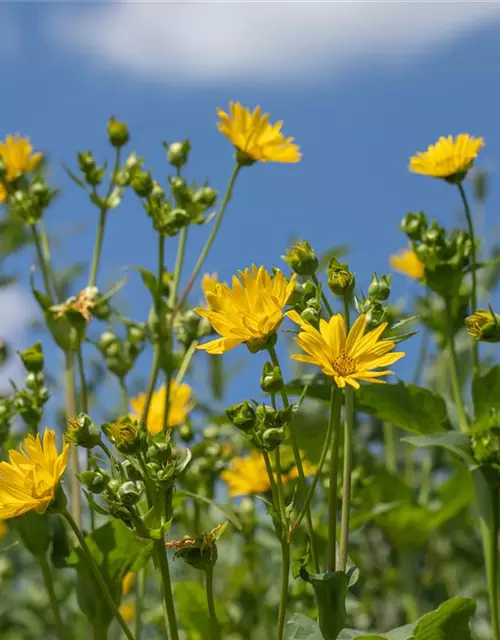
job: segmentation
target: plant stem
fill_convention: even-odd
[[[141,569],[138,574],[136,584],[136,598],[134,630],[135,634],[135,640],[140,640],[142,633],[142,614],[144,595],[145,591],[146,571],[147,565]]]
[[[499,561],[498,538],[500,527],[500,507],[499,500],[500,493],[498,488],[489,486],[484,483],[483,489],[487,487],[489,491],[490,509],[489,518],[485,518],[485,514],[481,514],[480,522],[485,560],[493,635],[494,640],[500,640],[500,613],[499,609],[500,605],[499,598]]]
[[[328,505],[328,536],[327,559],[327,567],[329,571],[336,571],[336,545],[337,523],[337,499],[339,446],[341,429],[341,421],[342,393],[340,389],[332,386],[330,413],[330,443],[329,441],[330,453],[329,484]]]
[[[345,419],[344,456],[343,488],[342,499],[341,530],[339,558],[339,570],[345,573],[347,563],[349,532],[350,510],[352,475],[353,451],[354,411],[354,390],[350,387],[346,387],[344,391],[345,395],[345,410],[346,414]]]
[[[472,293],[471,297],[472,313],[476,312],[478,303],[477,290],[477,276],[476,272],[477,268],[476,249],[477,249],[473,222],[469,205],[462,183],[458,183],[458,188],[464,208],[467,224],[472,246],[471,253],[471,263],[472,271],[471,275],[472,285]],[[473,355],[474,369],[476,374],[479,373],[479,341],[473,339]]]
[[[419,602],[418,593],[418,583],[415,577],[418,573],[415,564],[414,550],[407,548],[402,548],[399,552],[399,559],[400,569],[402,573],[402,578],[404,591],[403,598],[403,605],[406,611],[407,622],[411,623],[418,619],[420,614],[418,602]]]
[[[181,383],[189,367],[189,365],[193,356],[196,351],[196,348],[198,344],[198,340],[194,340],[189,347],[185,354],[182,362],[176,377],[175,380],[178,385]]]
[[[30,225],[35,246],[39,265],[41,270],[45,291],[48,296],[54,301],[54,293],[52,290],[51,281],[49,271],[46,260],[44,255],[38,230],[36,224],[32,224]]]
[[[320,478],[332,441],[334,425],[339,424],[342,404],[341,399],[341,391],[334,385],[332,385],[330,404],[329,418],[326,436],[315,475],[312,482],[306,499],[295,522],[291,528],[289,534],[289,540],[296,529],[300,524],[304,517],[314,494],[315,489]]]
[[[179,640],[174,603],[173,598],[168,560],[163,540],[157,540],[154,544],[155,555],[157,560],[157,567],[160,573],[162,585],[164,612],[169,635],[169,640]]]
[[[84,368],[84,361],[81,346],[80,344],[76,352],[77,363],[80,382],[81,404],[81,409],[83,412],[88,414],[89,407],[88,404],[88,391]]]
[[[391,423],[384,422],[383,425],[384,442],[385,454],[385,461],[387,470],[394,474],[397,470],[396,450],[395,445],[395,432],[394,427]]]
[[[463,432],[467,432],[468,428],[468,421],[464,405],[462,398],[460,381],[458,371],[458,361],[454,341],[454,331],[453,324],[452,305],[450,300],[445,298],[445,309],[447,321],[447,338],[450,356],[450,372],[452,392],[456,407],[459,417],[460,427]]]
[[[119,380],[120,391],[121,403],[121,411],[123,415],[126,415],[128,411],[128,392],[125,379],[124,377],[120,377]]]
[[[74,356],[73,352],[69,351],[65,353],[65,380],[66,402],[66,420],[68,421],[74,417],[76,413],[75,390],[74,361]],[[79,472],[78,447],[71,447],[71,454],[72,475],[71,480],[72,496],[71,505],[73,518],[79,528],[81,525],[81,498],[79,482],[77,476]]]
[[[98,584],[103,596],[125,634],[129,640],[134,640],[134,636],[122,616],[117,605],[112,596],[98,566],[95,561],[88,547],[84,537],[79,527],[68,511],[65,509],[60,512],[67,521],[74,533],[85,555]]]
[[[113,171],[105,198],[103,206],[100,207],[100,213],[96,236],[89,278],[88,286],[96,286],[97,274],[101,256],[105,228],[109,209],[107,203],[107,201],[113,189],[113,179],[115,174],[119,167],[120,161],[120,149],[116,147],[115,154],[115,161]]]
[[[326,309],[330,316],[332,316],[334,312],[324,292],[323,288],[318,279],[316,275],[316,274],[311,275],[313,281],[317,288],[321,288],[321,298]]]
[[[38,220],[38,228],[40,236],[41,243],[43,251],[43,257],[49,274],[49,278],[53,288],[54,295],[56,300],[60,300],[61,297],[59,293],[55,276],[51,267],[51,256],[49,242],[43,219]]]
[[[205,569],[206,583],[206,596],[210,619],[211,635],[212,640],[220,640],[221,636],[219,623],[217,617],[215,605],[213,585],[213,565],[211,564]]]
[[[202,250],[193,270],[186,286],[177,304],[177,307],[181,307],[192,287],[204,263],[216,236],[221,224],[228,204],[232,196],[233,189],[236,179],[241,168],[241,164],[237,163],[230,178],[222,204],[217,215],[211,232]]]
[[[44,583],[47,592],[54,617],[57,634],[60,640],[66,640],[68,637],[61,617],[59,604],[55,593],[53,579],[51,570],[45,554],[43,554],[37,557],[39,563],[42,571]]]
[[[295,463],[298,471],[298,485],[301,494],[305,501],[307,494],[307,487],[295,429],[292,421],[289,425],[289,429],[290,439],[294,456]],[[311,558],[315,572],[319,572],[318,556],[317,556],[310,504],[306,510],[306,520],[310,542]],[[274,346],[269,346],[268,351],[273,365],[279,369],[283,378],[283,373]],[[285,408],[289,408],[289,402],[285,387],[281,392],[281,397]]]
[[[286,538],[281,541],[282,556],[281,577],[280,602],[278,615],[277,640],[282,640],[286,618],[286,612],[288,597],[290,562],[290,544]]]

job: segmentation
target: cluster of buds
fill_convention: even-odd
[[[58,190],[50,188],[47,183],[40,175],[36,175],[30,182],[25,174],[24,176],[11,183],[5,183],[8,187],[9,198],[8,201],[9,208],[12,214],[19,217],[28,224],[32,225],[42,218],[44,210],[50,205],[53,199],[57,196]]]
[[[12,419],[12,412],[20,416],[27,426],[34,430],[36,430],[42,418],[44,406],[49,398],[49,392],[45,384],[45,379],[43,371],[44,363],[44,356],[41,343],[38,342],[19,354],[26,371],[25,388],[16,391],[9,401],[4,401],[4,415],[6,419]]]
[[[448,231],[435,221],[429,223],[424,213],[408,213],[401,222],[401,227],[411,242],[413,251],[425,268],[427,285],[437,293],[448,298],[453,297],[459,290],[465,272],[471,265],[472,242],[469,234],[462,230],[454,230]]]
[[[91,505],[98,512],[119,519],[143,538],[160,539],[164,534],[165,529],[172,516],[172,501],[175,479],[190,461],[191,456],[188,450],[173,447],[167,436],[152,436],[143,423],[127,416],[102,425],[102,432],[87,414],[78,414],[69,423],[66,438],[72,443],[90,450],[99,445],[106,453],[110,461],[109,469],[99,465],[92,455],[90,468],[78,475]],[[123,458],[118,461],[102,440],[103,432]],[[149,511],[151,504],[159,505],[153,514]]]
[[[106,164],[98,165],[91,150],[84,152],[77,153],[78,166],[81,174],[86,184],[92,187],[95,187],[101,184],[104,178],[106,171]]]
[[[204,215],[215,204],[218,192],[206,183],[200,187],[193,183],[189,184],[179,175],[169,177],[170,196],[166,197],[165,191],[158,182],[153,179],[151,172],[146,172],[138,170],[130,183],[136,193],[143,201],[143,206],[148,216],[152,219],[155,230],[167,236],[176,236],[181,229],[191,224],[203,224],[209,219]],[[190,149],[189,140],[182,142],[175,142],[170,145],[165,144],[167,151],[167,157],[171,165],[177,168],[177,172],[188,161]]]
[[[361,298],[355,297],[355,302],[356,310],[361,314],[365,314],[367,322],[367,327],[370,329],[377,327],[383,322],[390,321],[389,315],[389,304],[384,304],[390,296],[391,288],[391,275],[381,275],[380,279],[375,272],[368,288],[368,297],[362,296]]]
[[[125,322],[126,332],[126,337],[122,340],[114,333],[108,330],[103,332],[100,337],[97,345],[106,363],[108,370],[119,378],[124,378],[132,369],[138,357],[143,350],[147,336],[147,330],[145,325],[141,323],[136,323],[128,320]]]
[[[194,341],[213,334],[214,330],[208,320],[199,316],[193,309],[189,309],[184,312],[178,313],[175,318],[174,327],[175,333],[178,341],[187,349]]]
[[[184,484],[194,493],[212,498],[216,481],[220,474],[226,467],[231,458],[232,448],[230,444],[221,442],[219,425],[211,424],[204,429],[199,440],[190,447],[192,459],[184,477]],[[193,439],[193,432],[190,425],[184,423],[179,429],[179,435],[185,442]]]
[[[312,280],[306,280],[304,283],[296,282],[295,288],[288,302],[292,307],[304,320],[317,327],[322,314],[321,295],[321,285],[317,286]]]
[[[259,449],[267,451],[274,451],[287,437],[287,428],[291,421],[295,408],[293,404],[285,409],[276,409],[269,405],[264,404],[260,405],[246,401],[226,409],[226,414],[229,419],[238,430]]]

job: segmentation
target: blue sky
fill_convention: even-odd
[[[163,180],[169,171],[161,141],[190,138],[193,149],[187,175],[200,181],[209,176],[211,184],[223,192],[232,167],[232,147],[216,130],[215,108],[236,99],[249,106],[260,104],[273,120],[284,119],[284,132],[295,137],[304,154],[300,165],[256,165],[242,172],[223,226],[205,267],[225,279],[251,263],[278,265],[291,236],[304,236],[319,253],[341,243],[350,246],[349,263],[365,290],[373,271],[389,271],[388,256],[406,243],[397,225],[406,211],[423,209],[429,216],[451,224],[459,207],[458,192],[445,184],[408,173],[408,157],[442,135],[466,132],[484,137],[487,145],[481,156],[481,165],[491,169],[493,181],[487,214],[487,228],[493,230],[500,201],[495,179],[500,148],[499,102],[500,5],[481,3],[355,3],[322,5],[315,3],[262,3],[107,4],[85,3],[18,3],[0,6],[3,89],[0,105],[0,136],[14,131],[30,136],[35,147],[46,152],[52,164],[53,180],[64,192],[45,220],[50,232],[58,236],[57,263],[61,265],[90,258],[98,213],[62,170],[62,163],[75,167],[75,152],[91,148],[99,160],[111,159],[104,129],[111,113],[128,123],[131,133],[130,149],[145,157],[156,178]],[[123,276],[123,265],[155,266],[154,232],[132,192],[117,211],[111,212],[99,282],[101,289]],[[230,401],[258,393],[258,372],[263,360],[258,355],[231,389]],[[133,302],[132,316],[139,321],[146,318],[149,300],[138,278],[132,275],[123,295]],[[187,265],[193,265],[209,229],[199,226],[190,232]],[[393,300],[417,290],[401,275],[393,279]],[[26,284],[29,262],[25,254],[8,265]],[[412,358],[397,365],[398,375],[410,377]],[[166,261],[173,267],[175,244],[169,241]],[[141,373],[147,375],[150,354],[141,360]],[[250,359],[243,347],[232,359]],[[19,348],[29,339],[13,332]],[[1,330],[10,311],[2,307]]]

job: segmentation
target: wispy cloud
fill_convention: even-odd
[[[415,56],[425,54],[474,29],[500,19],[500,3],[398,2],[357,1],[322,3],[306,0],[302,2],[190,2],[159,3],[135,2],[131,3],[113,2],[103,5],[56,7],[47,22],[50,40],[92,58],[95,65],[102,67],[106,65],[155,81],[189,84],[240,82],[299,82],[344,72],[369,59],[370,63],[397,64]]]

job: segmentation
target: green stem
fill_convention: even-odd
[[[51,570],[45,554],[44,554],[37,557],[39,563],[42,571],[44,583],[47,592],[54,617],[57,634],[60,640],[66,640],[68,636],[63,624],[60,612],[59,604],[55,593],[53,579]]]
[[[318,289],[321,288],[321,298],[330,316],[332,316],[334,312],[324,292],[323,288],[318,279],[316,275],[317,274],[314,274],[311,276],[314,283]]]
[[[84,537],[79,527],[68,511],[65,509],[60,513],[67,521],[74,533],[81,547],[87,558],[87,560],[98,584],[103,596],[114,615],[118,623],[124,632],[126,637],[130,640],[134,640],[134,636],[122,616],[117,605],[112,596],[98,566],[97,565],[88,547]]]
[[[136,602],[135,611],[135,619],[134,626],[135,640],[140,640],[142,635],[142,615],[144,595],[145,591],[146,573],[147,565],[138,572],[136,583],[135,604]]]
[[[264,459],[267,472],[270,484],[273,501],[273,505],[276,507],[279,503],[278,491],[277,488],[274,475],[270,461],[268,452],[263,449],[262,454]]]
[[[68,421],[74,417],[76,413],[75,390],[74,359],[74,354],[70,351],[65,353],[65,380],[66,402],[66,419]],[[80,487],[77,475],[80,471],[79,466],[78,451],[78,447],[71,447],[71,457],[72,475],[71,480],[72,496],[71,505],[73,517],[79,528],[81,525],[81,500]]]
[[[452,392],[459,418],[460,427],[463,432],[468,432],[468,421],[464,404],[462,398],[460,381],[458,371],[458,361],[455,348],[452,305],[450,299],[445,299],[445,310],[447,322],[447,339],[450,357],[450,373]]]
[[[330,431],[330,440],[329,444],[330,450],[329,483],[328,506],[328,536],[327,559],[327,566],[329,571],[336,571],[336,546],[337,524],[337,498],[338,476],[339,448],[341,428],[341,417],[342,397],[340,389],[332,388],[330,415],[330,420],[332,424]]]
[[[125,378],[121,377],[119,379],[120,392],[121,402],[121,411],[123,415],[127,415],[128,411],[128,392],[126,384]]]
[[[328,454],[333,436],[334,425],[339,424],[342,404],[341,399],[341,391],[334,385],[332,385],[329,416],[327,431],[323,447],[317,469],[305,501],[294,524],[291,528],[289,534],[289,540],[296,529],[301,523],[305,515],[313,496]]]
[[[294,460],[298,471],[298,484],[300,493],[305,501],[307,494],[307,487],[295,429],[292,421],[289,425],[289,431],[291,444],[294,456]],[[312,520],[310,505],[308,505],[306,512],[306,520],[310,542],[311,558],[315,572],[319,572],[319,566]],[[283,373],[274,346],[269,346],[268,350],[273,366],[278,367],[283,377]],[[289,408],[289,402],[285,387],[281,392],[281,397],[285,408]]]
[[[385,454],[385,461],[387,470],[394,474],[397,470],[396,450],[395,441],[395,432],[394,427],[391,423],[384,422],[383,425],[384,442]]]
[[[217,234],[221,224],[228,204],[232,196],[233,189],[236,179],[241,168],[241,164],[237,163],[231,176],[222,204],[216,218],[211,232],[202,250],[193,270],[186,286],[176,306],[180,308],[188,295],[204,263]]]
[[[499,560],[498,537],[500,529],[500,509],[499,498],[500,494],[499,489],[490,486],[483,482],[482,490],[489,491],[489,513],[487,518],[485,513],[481,514],[480,521],[487,577],[489,599],[493,633],[494,640],[500,640],[499,583]],[[485,495],[480,497],[485,502]]]
[[[81,346],[80,344],[76,352],[78,371],[80,382],[81,404],[81,408],[83,412],[88,414],[89,407],[88,404],[88,389],[85,375],[84,366],[84,361]]]
[[[120,161],[120,150],[118,147],[115,151],[115,161],[112,175],[106,195],[104,199],[104,205],[100,207],[100,212],[91,266],[89,278],[88,286],[96,286],[97,274],[101,256],[105,228],[109,209],[107,203],[107,201],[113,189],[113,179],[119,167]]]
[[[210,620],[211,636],[212,640],[221,640],[220,626],[217,617],[215,605],[213,583],[213,565],[211,564],[205,569],[206,583],[206,594]]]
[[[190,345],[184,356],[183,360],[180,367],[175,380],[178,385],[181,383],[189,367],[189,365],[193,356],[196,351],[196,348],[198,344],[198,340],[194,340]]]
[[[471,265],[472,271],[471,275],[472,285],[472,293],[471,297],[472,313],[476,312],[478,303],[477,288],[477,276],[476,272],[477,268],[476,248],[476,242],[473,221],[469,205],[462,183],[458,183],[458,188],[464,208],[467,224],[472,246],[471,251]],[[473,355],[474,369],[476,374],[479,373],[479,341],[473,339]]]
[[[414,579],[418,572],[416,569],[415,562],[414,550],[407,548],[402,548],[399,553],[400,567],[402,574],[402,578],[404,591],[403,596],[403,605],[406,611],[407,622],[411,623],[418,619],[420,614],[418,602],[418,581]]]
[[[277,640],[282,640],[286,618],[286,612],[288,597],[290,562],[290,544],[285,538],[281,542],[282,556],[281,577],[280,598],[280,602],[278,615]]]
[[[40,238],[43,251],[43,256],[48,269],[49,277],[55,296],[56,301],[61,299],[60,293],[58,290],[56,279],[51,266],[51,254],[50,249],[49,242],[43,219],[38,220],[38,229],[40,234]]]
[[[157,566],[161,576],[163,597],[164,613],[169,635],[169,640],[179,640],[174,603],[173,598],[168,560],[163,540],[157,540],[154,544],[154,548],[157,561]]]
[[[352,477],[353,449],[354,413],[354,390],[350,387],[345,387],[345,410],[346,414],[345,419],[344,456],[343,488],[342,497],[341,528],[339,558],[339,570],[345,572],[347,565],[349,530]]]
[[[48,296],[54,301],[54,293],[52,289],[50,276],[49,271],[45,257],[43,251],[39,233],[36,224],[32,224],[30,225],[35,246],[39,265],[41,270],[45,291]]]

